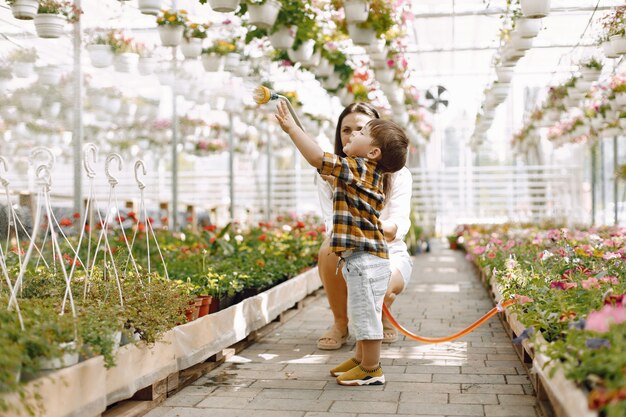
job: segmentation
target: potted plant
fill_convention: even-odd
[[[333,2],[336,9],[338,9],[343,6],[345,16],[345,20],[348,24],[353,23],[361,23],[366,21],[368,17],[369,11],[369,0],[336,0]]]
[[[202,54],[202,45],[203,39],[206,39],[208,30],[210,26],[209,22],[205,24],[194,23],[190,23],[185,29],[183,36],[183,40],[180,46],[181,52],[186,59],[196,59]]]
[[[111,44],[111,37],[114,31],[112,31],[107,34],[97,34],[86,47],[89,54],[92,65],[96,68],[105,68],[111,65],[113,61],[113,50]]]
[[[601,61],[594,57],[584,61],[580,65],[580,69],[582,76],[583,80],[591,82],[597,81],[599,77],[603,67],[603,65]]]
[[[235,11],[239,5],[240,0],[208,0],[212,10],[218,12],[226,13]],[[206,4],[207,0],[200,0],[200,4]]]
[[[394,21],[392,4],[384,0],[370,0],[368,19],[361,23],[347,23],[347,32],[355,45],[371,45],[378,38],[380,38],[392,28],[395,23]]]
[[[515,19],[513,24],[514,32],[515,33],[519,34],[520,37],[525,38],[533,38],[537,36],[541,28],[542,21],[539,19],[535,19],[524,17],[520,17]]]
[[[549,14],[550,8],[550,0],[519,0],[522,12],[525,17],[533,19],[541,18],[545,17]]]
[[[245,0],[240,6],[238,13],[242,15],[248,12],[248,24],[256,26],[257,28],[268,29],[272,27],[276,21],[282,6],[281,2],[277,0]]]
[[[39,0],[5,0],[10,7],[13,15],[16,19],[25,20],[32,20],[36,16],[39,4]]]
[[[620,6],[602,20],[603,29],[604,28],[611,44],[612,50],[615,55],[622,55],[626,54],[626,18],[625,14],[626,10],[626,6]]]
[[[218,39],[213,42],[213,45],[202,50],[202,62],[204,67],[207,72],[211,72],[220,71],[224,69],[226,55],[234,54],[238,56],[236,53],[237,48],[234,41],[222,39]]]
[[[109,40],[114,56],[113,62],[116,71],[128,73],[133,72],[137,67],[139,59],[138,47],[133,38],[127,35],[122,30],[115,30],[110,32]]]
[[[53,65],[50,65],[38,68],[38,81],[43,84],[48,85],[55,85],[59,84],[63,74],[61,67]]]
[[[137,66],[138,72],[142,75],[148,75],[153,74],[157,66],[158,60],[152,55],[152,51],[141,45],[138,45],[139,61]]]
[[[162,0],[138,0],[138,9],[144,14],[157,16],[161,9]]]
[[[9,58],[13,63],[13,68],[15,76],[19,78],[26,78],[30,77],[33,73],[34,69],[34,64],[38,57],[37,50],[34,48],[20,48],[15,50],[10,54]]]
[[[57,38],[62,35],[66,22],[73,23],[78,22],[82,10],[76,7],[73,2],[68,1],[50,0],[40,0],[38,11],[34,19],[35,26],[38,36],[42,38]]]
[[[12,73],[11,69],[9,65],[0,61],[0,92],[4,92],[6,89],[7,85],[12,78]]]
[[[272,46],[277,50],[286,50],[292,47],[295,41],[297,29],[296,25],[287,25],[276,28],[276,24],[273,28],[274,31],[270,32],[269,39]]]
[[[458,248],[458,242],[459,236],[456,234],[450,234],[452,235],[448,235],[447,238],[449,244],[449,248],[452,250],[457,250]]]
[[[182,39],[183,33],[187,23],[187,12],[184,10],[162,10],[157,18],[157,29],[163,46],[175,47],[179,45]]]

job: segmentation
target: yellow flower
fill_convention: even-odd
[[[176,20],[176,16],[170,16],[168,19],[169,22],[174,22]]]
[[[197,23],[193,23],[189,26],[193,29],[195,29],[199,26],[198,25]]]

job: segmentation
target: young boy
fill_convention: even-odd
[[[348,289],[348,313],[351,330],[357,340],[355,356],[330,370],[340,385],[382,385],[386,381],[380,364],[380,349],[383,336],[382,317],[382,304],[391,273],[387,248],[379,218],[384,200],[382,185],[382,174],[386,172],[396,172],[406,164],[408,140],[402,129],[392,122],[378,119],[371,120],[359,131],[353,132],[348,143],[343,148],[346,158],[325,152],[297,126],[285,103],[279,101],[276,117],[281,127],[290,137],[307,161],[323,175],[330,175],[337,178],[333,200],[333,230],[330,249],[340,257],[337,269],[343,263],[343,273]]]

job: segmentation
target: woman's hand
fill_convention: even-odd
[[[283,131],[289,134],[295,131],[297,125],[287,107],[287,105],[281,98],[277,105],[277,112],[275,116],[279,124]]]
[[[381,223],[385,239],[389,242],[393,241],[396,237],[397,232],[398,228],[396,224],[392,222],[388,221],[384,221],[380,220]]]

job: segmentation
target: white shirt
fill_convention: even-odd
[[[394,223],[398,227],[395,239],[391,242],[387,242],[390,253],[398,251],[406,251],[406,246],[404,239],[410,228],[410,217],[412,190],[412,176],[408,168],[404,167],[400,170],[392,175],[392,186],[390,194],[386,200],[386,204],[381,212],[380,220]],[[333,205],[333,190],[330,184],[318,175],[316,179],[318,193],[327,235],[330,235],[332,231]]]

